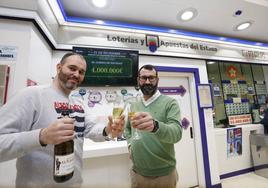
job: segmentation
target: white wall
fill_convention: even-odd
[[[60,61],[64,54],[68,52],[69,51],[53,51],[52,60],[50,70],[52,78],[53,77],[55,76],[57,72],[56,71],[56,66]]]
[[[0,44],[8,46],[14,46],[18,48],[17,55],[17,59],[14,61],[0,61],[1,64],[5,64],[11,67],[10,74],[8,92],[8,99],[17,91],[22,88],[26,87],[26,79],[28,63],[29,44],[30,38],[30,32],[31,24],[22,22],[17,22],[4,20],[0,19]],[[5,186],[9,187],[14,187],[15,183],[15,172],[16,174],[15,165],[15,160],[4,162],[5,163],[0,163],[0,187]]]
[[[82,188],[95,188],[100,187],[107,188],[105,187],[116,188],[126,188],[130,187],[130,173],[131,163],[128,154],[123,154],[119,155],[116,155],[103,157],[93,158],[84,159],[83,178],[83,184]]]
[[[52,57],[50,48],[47,45],[44,40],[32,24],[28,22],[20,22],[8,20],[4,20],[0,19],[0,45],[5,46],[14,46],[18,48],[17,55],[17,59],[14,61],[0,61],[0,63],[11,66],[8,91],[8,100],[19,90],[26,87],[27,82],[27,78],[31,78],[41,84],[47,84],[50,80],[51,75],[50,73],[51,61]],[[16,173],[15,160],[11,160],[6,162],[0,163],[0,187],[15,187],[15,181]]]
[[[50,72],[51,63],[52,51],[43,38],[40,34],[32,24],[28,22],[21,22],[8,20],[4,20],[0,19],[0,45],[7,46],[14,46],[18,48],[17,55],[17,59],[14,61],[0,61],[0,64],[5,64],[11,67],[10,73],[8,93],[8,99],[16,92],[22,88],[26,87],[27,81],[27,77],[35,81],[39,84],[45,84],[50,82],[51,73]]]
[[[26,79],[28,63],[29,59],[30,37],[31,24],[27,22],[19,22],[7,20],[4,20],[0,19],[0,45],[13,46],[17,47],[18,51],[17,52],[17,59],[14,61],[0,61],[1,64],[5,64],[11,66],[8,91],[8,98],[9,100],[10,96],[20,89],[24,88],[26,85]]]
[[[33,26],[31,30],[30,37],[29,61],[28,66],[27,78],[28,78],[36,82],[37,82],[38,85],[50,83],[51,81],[51,71],[52,51],[37,29]]]

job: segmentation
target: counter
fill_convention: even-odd
[[[84,148],[83,157],[84,159],[89,158],[102,157],[114,155],[127,154],[128,152],[127,146],[127,142],[125,141],[112,141],[98,142],[94,142],[89,139],[85,139],[84,141],[84,145],[83,150]]]
[[[130,174],[129,174],[132,164],[128,154],[127,143],[126,141],[112,141],[98,142],[94,142],[89,139],[85,139],[84,142],[83,163],[84,163],[82,174],[83,178],[83,183],[82,188],[97,187],[115,187],[120,188],[131,187],[130,182]]]
[[[247,170],[253,167],[251,154],[250,149],[250,134],[257,133],[263,133],[263,125],[261,124],[248,124],[244,125],[238,125],[233,128],[242,128],[242,151],[241,155],[235,156],[231,156],[231,157],[227,155],[227,129],[233,129],[231,128],[214,128],[217,151],[218,162],[219,166],[219,170],[221,178],[224,178],[228,176],[232,173],[240,173],[237,171],[243,170]]]

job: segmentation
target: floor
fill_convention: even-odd
[[[253,172],[251,173],[249,173],[233,177],[225,179],[222,180],[222,188],[268,188],[268,178],[265,178],[261,176],[257,175]]]

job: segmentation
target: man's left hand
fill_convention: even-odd
[[[151,132],[154,128],[154,122],[153,118],[150,113],[146,112],[139,112],[135,113],[135,114],[131,120],[131,126],[133,126],[133,128],[136,128],[143,131]]]

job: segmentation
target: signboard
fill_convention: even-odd
[[[87,68],[84,80],[82,84],[84,86],[104,86],[108,85],[113,86],[135,86],[137,82],[138,66],[138,51],[107,49],[94,48],[74,47],[73,51],[82,55],[86,60],[87,64]]]
[[[184,86],[182,85],[178,86],[180,87],[158,87],[158,88],[160,92],[160,93],[164,94],[173,95],[179,95],[183,97],[186,92],[187,92]]]
[[[211,108],[213,107],[212,96],[211,86],[208,84],[199,84],[198,87],[199,103],[200,107],[203,108]]]
[[[229,124],[230,125],[235,125],[244,124],[248,124],[252,123],[252,119],[251,114],[243,114],[241,115],[236,115],[228,116]]]
[[[11,46],[4,46],[0,45],[0,61],[4,60],[15,61],[17,57],[17,47]]]
[[[244,45],[240,44],[223,41],[216,40],[203,40],[200,38],[190,37],[192,38],[186,38],[180,35],[175,36],[173,37],[160,35],[151,35],[146,38],[147,35],[142,33],[119,31],[92,29],[86,36],[80,37],[81,33],[77,33],[77,37],[74,44],[71,45],[88,45],[98,47],[114,48],[129,49],[134,49],[139,51],[144,54],[150,54],[155,53],[155,55],[163,55],[184,57],[188,57],[202,59],[224,60],[244,62],[255,63],[260,63],[267,64],[268,56],[268,52],[264,48],[257,46]],[[150,49],[150,41],[152,44],[152,39],[154,39],[153,44],[155,48],[156,46],[156,51]]]
[[[213,93],[214,97],[219,96],[221,96],[220,89],[220,88],[219,84],[213,84]]]

